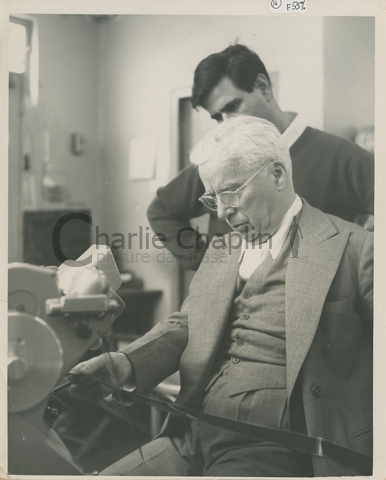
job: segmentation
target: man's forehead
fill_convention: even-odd
[[[230,188],[233,186],[241,185],[249,174],[248,170],[241,169],[239,163],[235,161],[218,165],[213,165],[208,162],[199,167],[199,173],[205,187],[206,191],[210,192],[214,191],[218,192],[226,188]]]
[[[229,77],[223,77],[218,83],[211,91],[208,95],[206,99],[203,103],[204,108],[212,114],[218,112],[223,108],[230,102],[242,95],[242,91],[235,86],[232,81]]]

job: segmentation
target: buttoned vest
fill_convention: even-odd
[[[239,287],[230,312],[228,326],[225,336],[222,349],[219,355],[207,391],[226,370],[226,380],[229,386],[229,391],[234,392],[265,388],[286,388],[286,349],[285,326],[285,285],[286,269],[290,252],[289,240],[285,242],[277,258],[273,259],[270,255],[263,261],[246,282],[239,282]]]

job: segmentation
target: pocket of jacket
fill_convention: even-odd
[[[341,300],[329,302],[325,302],[325,303],[322,310],[322,314],[341,314],[350,312],[352,310],[353,302],[353,296],[352,294],[349,298]]]
[[[353,295],[347,299],[334,302],[326,302],[325,307],[322,312],[321,317],[314,340],[323,344],[327,347],[332,361],[338,353],[341,356],[346,355],[350,356],[350,352],[340,351],[336,350],[332,350],[332,346],[344,345],[351,347],[353,354],[361,335],[361,323],[359,315],[353,309]]]

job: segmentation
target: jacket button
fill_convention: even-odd
[[[245,313],[244,313],[241,318],[244,320],[248,320],[250,317],[250,315]]]
[[[235,363],[235,364],[240,362],[240,358],[236,357],[232,357],[232,362]]]
[[[321,395],[322,391],[321,387],[318,385],[316,385],[312,387],[311,391],[314,397],[319,397]]]
[[[237,339],[236,342],[237,346],[242,346],[244,343],[242,339]]]
[[[245,297],[243,298],[249,299],[251,297],[251,293],[247,291],[248,292],[244,292],[243,296]]]

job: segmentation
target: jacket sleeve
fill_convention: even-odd
[[[359,296],[359,312],[360,316],[371,323],[373,320],[373,285],[374,281],[373,276],[373,244],[374,234],[369,232],[364,244],[359,263],[358,274]]]
[[[346,166],[346,172],[339,180],[339,185],[346,187],[341,190],[346,193],[346,198],[342,198],[342,202],[347,202],[349,206],[353,206],[358,214],[374,214],[374,155],[355,144],[350,142],[342,142],[340,149],[338,151],[338,158],[343,159]]]
[[[180,311],[172,314],[164,321],[157,323],[150,331],[128,346],[119,350],[127,355],[135,371],[135,381],[136,391],[140,393],[145,392],[150,390],[179,369],[180,359],[188,340],[188,308],[189,296],[183,304]]]
[[[148,208],[147,213],[150,224],[155,233],[163,236],[165,246],[179,261],[184,267],[196,270],[198,267],[205,252],[205,243],[201,240],[199,232],[191,227],[190,220],[201,215],[206,212],[205,207],[197,200],[204,192],[204,187],[201,181],[196,168],[192,165],[181,171],[179,175],[168,184],[157,191],[157,194]]]

